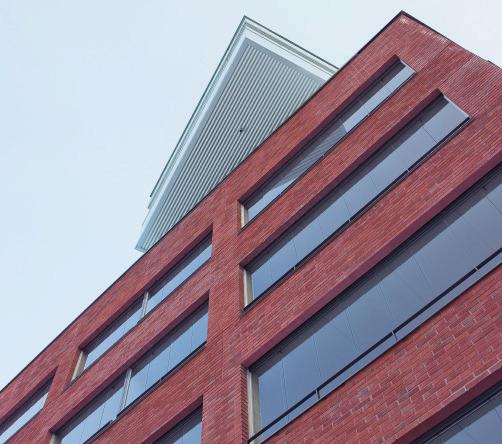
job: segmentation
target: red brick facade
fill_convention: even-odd
[[[469,52],[406,15],[400,14],[335,76],[191,212],[107,290],[0,393],[0,422],[53,374],[53,380],[44,409],[12,438],[12,443],[49,443],[52,430],[60,428],[169,330],[205,300],[209,301],[208,343],[198,354],[105,430],[95,442],[150,443],[202,403],[203,407],[203,443],[234,443],[248,441],[247,367],[329,302],[495,166],[502,161],[502,69]],[[410,442],[502,378],[502,271],[499,267],[393,348],[275,435],[269,442]],[[244,303],[242,266],[254,257],[420,111],[441,91],[473,118],[462,131],[318,253],[251,308],[243,312]],[[414,69],[417,74],[330,153],[244,229],[240,228],[240,201],[245,198],[385,68],[397,56]],[[74,382],[70,382],[81,348],[194,245],[212,230],[213,251],[211,260]]]

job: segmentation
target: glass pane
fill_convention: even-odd
[[[274,280],[272,279],[272,275],[270,271],[270,267],[269,256],[260,259],[264,261],[253,266],[254,270],[250,271],[251,274],[253,298],[257,298],[259,296],[267,289],[273,284]]]
[[[175,290],[209,259],[211,254],[211,238],[206,238],[180,261],[173,269],[169,271],[166,277],[152,291],[147,304],[147,311],[151,311],[155,307]]]
[[[454,104],[443,97],[441,97],[433,102],[433,103],[422,116],[422,120],[425,129],[438,143],[444,138],[454,129],[464,121],[468,116]]]
[[[320,225],[316,219],[311,217],[302,221],[297,225],[295,227],[293,238],[294,247],[298,261],[300,261],[313,251],[324,239]],[[315,216],[314,212],[311,216]]]
[[[132,307],[126,310],[126,312],[117,319],[86,348],[87,355],[85,361],[84,368],[87,368],[106,352],[110,348],[132,328],[139,322],[142,302],[142,297],[140,300],[134,303]]]
[[[157,444],[200,444],[202,436],[202,414],[201,410],[197,410],[196,412],[187,418],[187,419],[176,426],[164,436],[155,443]]]
[[[318,219],[323,236],[323,241],[330,236],[350,219],[350,214],[344,198],[342,196],[343,191],[340,192],[336,191],[327,198],[325,202],[318,206],[315,210],[318,214]]]
[[[390,91],[394,91],[406,81],[414,72],[411,68],[400,61],[399,61],[393,65],[388,72],[382,77],[382,81]]]
[[[384,272],[385,276],[380,283],[381,290],[384,295],[390,311],[393,321],[393,329],[413,315],[428,302],[431,294],[433,294],[432,289],[427,281],[416,260],[413,256],[409,257],[413,252],[409,254],[398,255],[390,264],[386,266]]]
[[[408,166],[403,161],[399,153],[401,147],[394,141],[385,145],[385,148],[379,151],[373,158],[368,161],[368,166],[366,174],[370,176],[375,188],[375,196],[387,187],[406,171]]]
[[[433,295],[436,296],[440,294],[453,284],[466,273],[471,270],[471,266],[469,256],[459,244],[447,224],[445,220],[431,228],[417,242],[417,248],[416,258],[427,279],[433,289]]]
[[[392,322],[388,308],[384,297],[379,287],[379,278],[376,274],[370,281],[365,283],[353,291],[350,298],[353,301],[346,310],[348,322],[357,342],[360,347],[360,353],[366,350],[390,332],[392,328]]]
[[[458,242],[462,242],[463,247],[468,253],[471,259],[471,263],[474,267],[497,250],[497,246],[502,244],[502,215],[492,203],[485,197],[487,193],[479,191],[480,196],[474,196],[458,208],[455,214],[455,220],[450,227]]]
[[[363,103],[359,100],[355,100],[351,106],[347,110],[341,114],[340,119],[343,125],[345,132],[349,132],[364,119],[367,115],[366,109],[364,108]]]
[[[104,409],[104,402],[100,402],[102,403],[89,413],[87,417],[84,422],[84,427],[82,435],[82,441],[86,441],[88,439],[93,435],[101,428],[100,424]]]
[[[492,181],[483,188],[488,192],[488,198],[491,203],[498,209],[498,211],[502,213],[502,183],[501,179]]]
[[[130,404],[139,397],[146,391],[146,385],[148,374],[149,367],[149,363],[145,362],[138,368],[133,370],[131,378],[129,383],[127,396],[127,400],[126,405]]]
[[[62,436],[61,440],[61,444],[79,444],[83,443],[82,434],[85,425],[84,421],[80,421],[76,426],[72,428]]]
[[[176,334],[175,338],[172,343],[171,348],[171,352],[169,366],[169,370],[174,368],[190,354],[191,344],[191,329],[182,331]]]
[[[205,342],[207,338],[208,318],[207,307],[204,313],[198,316],[198,318],[192,327],[192,336],[191,353]]]
[[[346,317],[346,304],[338,304],[333,311],[319,318],[314,327],[315,333],[314,337],[317,349],[321,372],[323,381],[331,377],[339,371],[356,357],[358,353],[358,347],[355,342],[353,334],[348,324]]]
[[[104,426],[108,423],[116,418],[119,412],[121,406],[121,402],[123,397],[124,377],[121,377],[119,381],[115,383],[111,390],[105,403],[102,417],[100,427]]]
[[[321,379],[320,371],[316,355],[315,346],[311,330],[307,329],[300,332],[282,348],[281,352],[284,356],[283,360],[286,403],[286,408],[290,407],[302,399],[320,383]]]
[[[393,143],[399,145],[398,156],[402,161],[403,166],[406,168],[410,168],[436,145],[436,142],[425,129],[424,129],[419,121],[408,124],[405,130],[399,133],[395,138]]]
[[[287,233],[274,248],[274,252],[270,255],[269,264],[270,262],[270,271],[274,282],[276,281],[294,267],[298,262],[298,257],[295,250],[291,233]]]
[[[282,362],[278,353],[268,357],[267,363],[253,370],[258,382],[258,390],[260,410],[261,422],[262,427],[266,426],[286,410],[286,405],[283,388],[283,369]]]
[[[194,417],[193,419],[185,424],[184,429],[183,444],[200,444],[202,435],[202,424],[200,418]]]
[[[386,88],[385,84],[381,81],[377,81],[364,93],[360,99],[363,104],[366,114],[369,114],[392,93],[390,90]]]
[[[156,347],[149,365],[149,369],[146,384],[146,388],[148,389],[168,373],[169,369],[170,353],[170,343],[168,342]]]
[[[361,167],[348,179],[347,188],[343,196],[346,204],[349,210],[350,215],[353,216],[367,205],[371,200],[377,196],[378,191],[369,174],[371,165],[367,164]]]

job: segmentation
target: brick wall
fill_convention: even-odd
[[[12,443],[49,443],[49,429],[57,430],[161,337],[205,300],[210,300],[207,346],[99,436],[97,442],[151,442],[203,402],[203,441],[209,443],[244,443],[248,436],[247,389],[246,368],[373,266],[502,160],[502,71],[402,13],[190,213],[107,290],[0,393],[0,421],[51,375],[55,375],[44,410],[12,439]],[[408,442],[502,378],[501,271],[499,267],[427,323],[281,431],[270,442]],[[244,301],[241,265],[247,263],[342,180],[437,95],[441,91],[473,117],[469,125],[323,249],[247,311],[243,311]],[[241,230],[239,200],[250,194],[323,125],[369,83],[397,55],[418,73],[358,128],[248,226]],[[213,258],[78,379],[70,383],[80,347],[90,340],[208,232],[213,236]]]

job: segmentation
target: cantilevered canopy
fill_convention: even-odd
[[[152,192],[147,214],[136,249],[146,251],[189,212],[209,193],[269,135],[295,111],[336,71],[336,67],[310,53],[252,20],[244,17],[212,78]]]

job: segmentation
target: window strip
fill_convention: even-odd
[[[199,408],[179,423],[161,438],[154,443],[157,444],[179,444],[183,443],[200,444],[202,439],[202,408]]]
[[[301,398],[290,405],[283,405],[282,411],[271,420],[272,411],[281,409],[266,399],[260,399],[260,408],[265,410],[264,427],[250,438],[248,442],[258,442],[269,437],[316,402],[326,396],[379,356],[404,338],[431,317],[502,263],[502,167],[498,169],[484,180],[451,205],[390,256],[348,289],[333,302],[287,338],[250,368],[254,380],[254,396],[268,396],[284,377],[277,379],[279,374],[286,374],[285,366],[287,361],[301,363],[299,380],[290,379],[288,389],[302,393]],[[321,375],[331,369],[336,370],[319,385],[317,377],[301,373],[310,365],[307,359],[294,358],[296,353],[306,354],[308,338],[319,338],[313,347],[319,356],[325,359],[324,367],[320,366]],[[417,274],[417,259],[425,264],[428,260],[427,281]],[[345,337],[344,328],[352,328],[356,337],[353,343]],[[311,384],[312,390],[298,390],[296,386],[307,387]],[[283,370],[275,370],[280,362],[283,366]],[[353,350],[361,350],[357,356],[353,356]],[[443,266],[439,267],[434,264],[439,261]],[[363,320],[371,316],[371,322]],[[318,374],[313,369],[310,374]],[[366,335],[366,341],[360,339]]]
[[[83,444],[91,441],[109,425],[154,389],[192,357],[199,352],[206,342],[207,336],[207,319],[208,307],[207,302],[188,317],[162,339],[100,394],[56,434],[58,444]]]
[[[502,434],[502,383],[498,383],[482,395],[451,416],[445,421],[414,442],[417,444],[438,444],[448,442],[461,442],[498,443]]]
[[[247,302],[253,301],[265,294],[327,242],[342,231],[396,184],[410,173],[421,161],[432,153],[460,127],[468,120],[468,116],[444,96],[440,96],[397,134],[343,181],[327,196],[284,233],[266,250],[260,254],[246,267],[251,283]]]
[[[87,346],[83,350],[84,355],[80,361],[75,372],[75,378],[92,365],[130,331],[157,306],[177,289],[207,262],[211,256],[211,238],[209,235],[185,256],[151,289],[131,304],[129,308],[106,328],[102,333]]]
[[[397,60],[375,81],[355,99],[324,129],[292,159],[243,203],[243,225],[256,217],[318,161],[337,145],[393,94],[413,75],[414,71],[401,60]]]
[[[45,403],[52,380],[52,378],[47,382],[32,395],[19,407],[10,415],[4,423],[0,425],[0,443],[4,443],[12,437],[41,411]]]

